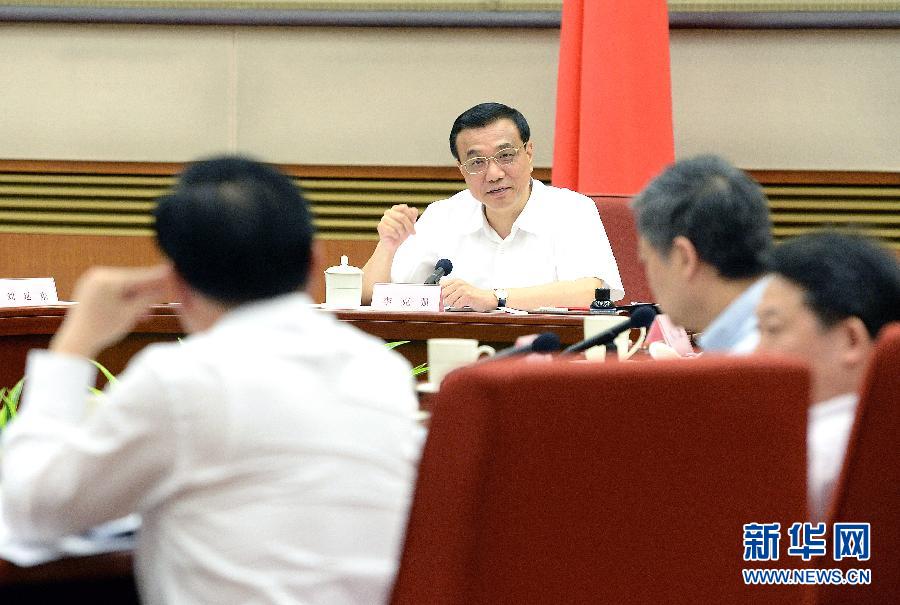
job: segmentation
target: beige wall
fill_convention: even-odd
[[[450,122],[463,109],[481,100],[496,99],[520,108],[533,124],[538,166],[551,165],[558,36],[557,30],[495,30],[268,28],[11,25],[0,25],[0,158],[180,161],[219,151],[239,150],[282,163],[449,165],[446,137]],[[671,46],[676,145],[679,156],[715,150],[745,168],[900,170],[900,69],[900,31],[723,31],[675,30]]]

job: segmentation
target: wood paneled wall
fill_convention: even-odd
[[[162,261],[162,257],[151,236],[64,235],[57,234],[1,233],[0,238],[0,276],[17,278],[34,277],[54,277],[60,300],[70,300],[75,282],[84,271],[95,265],[134,266],[151,265]],[[360,268],[374,251],[376,240],[348,240],[323,238],[318,240],[320,256],[317,265],[312,268],[308,290],[316,302],[324,302],[324,270],[329,266],[339,264],[341,255],[346,253],[351,264]]]

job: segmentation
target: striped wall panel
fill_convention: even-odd
[[[36,170],[31,162],[26,169],[16,170],[16,162],[0,162],[0,232],[111,235],[150,235],[154,200],[172,186],[177,167],[168,170],[142,165],[128,173],[128,165],[114,164],[110,170],[102,164],[89,164],[90,171]],[[878,238],[900,253],[900,173],[845,173],[790,173],[790,178],[783,178],[785,173],[754,171],[754,175],[763,185],[771,203],[775,238],[780,239],[822,227],[851,227]],[[454,169],[351,167],[284,167],[307,192],[321,238],[374,240],[376,224],[386,208],[395,203],[406,203],[423,209],[429,202],[449,196],[465,187]],[[549,169],[536,170],[537,177],[549,181]]]

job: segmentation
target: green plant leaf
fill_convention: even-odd
[[[9,411],[6,402],[6,395],[7,389],[4,387],[0,387],[0,430],[5,426],[9,419]]]
[[[118,380],[110,371],[97,361],[91,360],[91,363],[96,366],[110,384],[114,384]]]
[[[9,418],[12,419],[16,417],[18,409],[19,401],[24,384],[25,377],[23,377],[11,388],[5,396],[6,403],[6,407],[8,410]]]
[[[427,363],[422,363],[412,369],[412,375],[417,376],[428,372]]]
[[[389,349],[393,349],[404,344],[406,344],[410,342],[411,341],[405,340],[401,340],[403,341],[397,341],[389,342],[385,343],[385,346]]]

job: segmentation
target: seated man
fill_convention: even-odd
[[[716,156],[701,156],[676,162],[653,180],[632,202],[639,238],[639,252],[650,287],[659,306],[675,323],[695,332],[702,332],[698,341],[703,350],[739,354],[751,353],[758,343],[755,309],[765,285],[764,258],[772,243],[770,216],[766,199],[759,185],[743,172]]]
[[[769,264],[774,276],[765,291],[757,309],[760,331],[759,350],[789,354],[801,357],[809,363],[812,376],[812,398],[815,403],[809,412],[808,443],[810,507],[813,515],[821,519],[826,513],[833,486],[841,468],[860,388],[878,332],[887,323],[900,320],[900,267],[891,253],[859,237],[828,232],[799,236],[773,249]]]
[[[157,242],[171,263],[151,268],[100,268],[86,272],[74,290],[79,304],[70,310],[47,351],[31,351],[21,415],[3,432],[2,507],[11,535],[23,540],[50,541],[137,510],[143,519],[135,560],[140,593],[145,603],[384,603],[393,578],[405,524],[418,451],[417,407],[408,363],[377,340],[310,307],[311,299],[301,291],[311,265],[313,229],[308,204],[290,180],[274,169],[244,158],[224,157],[193,164],[184,172],[174,193],[160,201],[156,211]],[[94,384],[95,370],[88,360],[127,335],[152,301],[161,299],[169,288],[178,294],[180,319],[189,338],[145,348],[93,406],[88,403],[88,387]]]
[[[594,298],[595,288],[610,288],[612,301],[625,296],[616,262],[594,202],[581,194],[548,186],[532,178],[534,147],[527,122],[519,111],[498,103],[484,103],[467,110],[456,119],[450,133],[450,149],[469,188],[448,199],[432,203],[417,221],[418,210],[403,204],[391,207],[378,225],[379,243],[364,268],[363,303],[369,304],[375,282],[423,283],[439,259],[446,258],[454,264],[450,276],[441,280],[444,305],[450,307],[468,307],[481,312],[505,306],[529,310],[544,306],[587,306]]]

